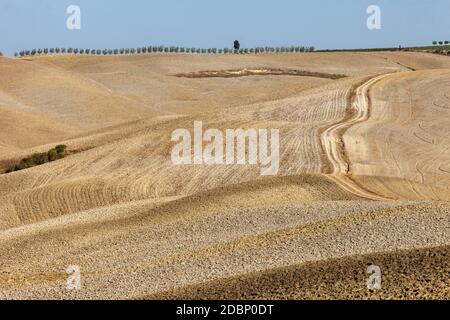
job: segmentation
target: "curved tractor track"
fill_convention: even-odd
[[[369,95],[370,88],[377,82],[390,75],[389,73],[372,77],[360,85],[350,90],[349,97],[350,111],[346,117],[341,121],[329,127],[322,133],[320,138],[326,155],[331,165],[331,173],[326,176],[345,190],[363,198],[380,201],[389,200],[366,189],[355,181],[352,177],[350,162],[346,154],[343,136],[348,129],[354,125],[365,121],[369,118],[371,101]]]

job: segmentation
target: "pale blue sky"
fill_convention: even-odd
[[[58,0],[0,0],[0,50],[8,56],[21,49],[54,47],[106,48],[136,47],[150,45],[169,45],[191,47],[231,47],[234,39],[239,39],[243,47],[297,45],[314,46],[319,49],[377,47],[428,45],[434,40],[450,40],[450,0],[444,0],[221,0]],[[72,4],[80,5],[82,12],[82,30],[70,32],[66,27],[66,8]],[[371,4],[380,5],[382,12],[382,31],[369,31],[366,26],[367,8]]]

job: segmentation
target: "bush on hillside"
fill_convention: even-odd
[[[50,162],[56,161],[56,160],[64,158],[66,154],[65,153],[67,146],[65,145],[58,145],[54,148],[45,153],[36,153],[28,157],[24,158],[16,165],[9,166],[4,173],[9,173],[26,169],[40,165]]]
[[[55,149],[57,152],[58,153],[64,153],[67,148],[67,146],[65,145],[57,145],[55,148]]]

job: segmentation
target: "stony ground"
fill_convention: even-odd
[[[48,56],[28,60],[0,58],[0,173],[6,164],[61,143],[68,145],[70,157],[27,170],[0,175],[0,297],[4,299],[164,299],[168,298],[283,299],[384,299],[449,299],[450,191],[450,155],[448,141],[450,98],[450,57],[419,53],[312,53],[293,55],[198,56],[176,55],[149,55],[118,57]],[[192,130],[194,121],[202,121],[205,128],[278,128],[280,132],[280,169],[277,177],[262,177],[258,168],[250,165],[210,166],[206,165],[176,166],[170,161],[171,133],[180,127]],[[379,265],[382,277],[381,290],[367,289],[367,265]],[[82,285],[79,291],[67,290],[67,267],[80,266]],[[242,76],[228,76],[237,70],[246,70]],[[209,75],[182,78],[178,75]]]

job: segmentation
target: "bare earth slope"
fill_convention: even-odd
[[[447,299],[450,294],[450,282],[449,277],[450,267],[449,246],[443,247],[401,251],[394,253],[386,253],[352,256],[339,259],[316,262],[310,262],[299,265],[247,274],[239,277],[221,279],[216,282],[209,282],[199,285],[186,287],[150,296],[140,297],[144,299],[215,299],[250,300],[283,299],[389,299],[394,295],[398,299]],[[373,264],[377,265],[387,271],[383,281],[382,289],[378,291],[361,289],[361,283],[367,280],[366,268]]]
[[[76,153],[64,159],[22,171],[0,175],[0,297],[7,299],[23,298],[78,299],[107,298],[277,298],[290,299],[317,298],[448,298],[448,247],[450,243],[450,192],[448,185],[450,154],[446,142],[450,105],[450,59],[440,56],[409,53],[313,53],[293,55],[148,55],[105,57],[49,56],[25,60],[0,58],[0,164],[64,143]],[[259,168],[251,165],[172,165],[170,133],[181,127],[192,131],[194,121],[202,121],[204,128],[278,128],[280,132],[280,168],[277,177],[261,177]],[[384,278],[381,291],[367,290],[367,264],[379,264]],[[67,266],[80,266],[83,286],[79,291],[66,290]],[[245,76],[183,77],[178,74],[225,74],[231,70]],[[412,276],[396,286],[394,280],[409,272]],[[265,74],[260,70],[285,70]],[[322,75],[347,75],[342,78]]]
[[[362,176],[360,180],[365,185],[375,192],[396,199],[450,200],[449,186],[450,180],[450,146],[448,138],[450,131],[447,120],[450,115],[450,70],[428,70],[409,73],[402,73],[382,79],[371,91],[371,114],[369,119],[364,123],[355,126],[348,131],[345,140],[354,174]]]

